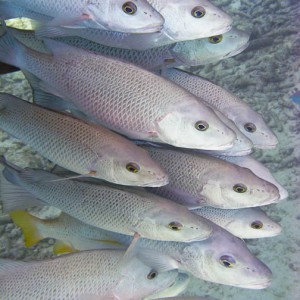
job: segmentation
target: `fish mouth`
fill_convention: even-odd
[[[264,145],[254,144],[254,147],[261,149],[272,149],[276,148],[277,144],[278,146],[278,141],[276,144]]]
[[[169,179],[168,178],[166,179],[161,180],[150,182],[151,183],[146,183],[140,186],[145,187],[161,187],[167,185],[169,183]]]
[[[243,45],[239,48],[232,51],[226,54],[223,58],[228,58],[232,56],[238,55],[239,54],[243,51],[248,47],[250,42],[248,41],[247,43]]]
[[[235,285],[236,287],[252,289],[264,289],[271,285],[272,280],[270,279],[264,282],[261,282],[248,284],[242,285],[244,284],[240,285]]]
[[[153,33],[162,31],[163,27],[163,25],[161,24],[157,25],[155,25],[147,26],[143,28],[138,30],[133,30],[135,29],[126,32],[130,33],[141,33],[142,30],[144,34],[145,33]]]

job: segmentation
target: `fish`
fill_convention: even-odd
[[[276,180],[272,174],[269,169],[260,162],[249,155],[241,157],[219,156],[218,154],[217,157],[221,159],[237,165],[244,168],[248,168],[250,170],[257,176],[271,183],[277,187],[279,191],[280,196],[279,201],[285,200],[289,195],[288,191]]]
[[[100,55],[95,54],[55,41],[48,40],[46,43],[53,55],[39,53],[23,46],[7,32],[0,39],[0,60],[19,67],[40,79],[39,85],[41,89],[73,103],[93,121],[132,139],[145,140],[169,144],[180,147],[210,150],[220,150],[232,147],[235,136],[234,132],[221,122],[214,112],[189,92],[175,84],[157,75],[133,65]]]
[[[221,34],[229,30],[233,19],[223,11],[206,0],[191,0],[183,1],[177,0],[165,1],[147,0],[163,17],[165,21],[163,29],[160,31],[170,39],[176,41],[199,39],[199,38],[208,37],[212,35]]]
[[[10,216],[13,221],[22,231],[24,238],[24,243],[26,247],[31,247],[40,241],[46,238],[50,238],[57,239],[53,246],[53,253],[58,254],[69,253],[87,250],[103,249],[103,244],[107,243],[106,240],[109,240],[109,235],[104,236],[99,230],[98,228],[87,224],[63,212],[57,218],[44,220],[34,216],[24,210],[16,210],[9,213]],[[114,245],[114,249],[124,250],[124,245],[116,242]],[[34,196],[32,196],[31,201],[34,201]]]
[[[226,231],[213,223],[214,228],[213,233],[209,238],[203,241],[196,241],[188,243],[161,241],[146,239],[142,238],[138,240],[137,251],[142,252],[141,248],[156,251],[169,257],[170,268],[178,268],[179,272],[185,272],[199,279],[211,282],[243,288],[254,289],[264,289],[271,285],[272,277],[272,272],[266,265],[251,253],[247,247],[245,242]],[[98,229],[106,235],[109,234],[109,240],[123,244],[126,248],[131,242],[132,238],[128,236],[111,232],[105,231]],[[114,244],[103,246],[113,250]]]
[[[189,41],[183,41],[176,44],[171,53],[175,56],[177,61],[184,65],[191,66],[206,65],[210,63],[215,63],[219,61],[239,54],[243,51],[249,46],[249,42],[250,36],[247,32],[240,30],[236,28],[231,28],[231,30],[222,34],[210,36],[211,37]]]
[[[70,116],[45,109],[25,101],[12,95],[0,93],[0,127],[8,133],[31,146],[42,155],[55,163],[84,176],[90,176],[116,183],[126,185],[149,186],[163,185],[168,183],[168,177],[166,173],[156,162],[152,160],[147,152],[121,136],[108,130],[104,127],[92,125],[74,118]]]
[[[190,277],[191,278],[188,274],[184,273],[179,273],[177,278],[176,279],[176,280],[171,286],[166,289],[146,297],[144,300],[159,299],[163,299],[167,298],[167,300],[171,298],[169,297],[173,297],[178,295],[185,291],[190,281]]]
[[[54,39],[73,46],[94,52],[126,61],[147,69],[155,71],[165,67],[169,68],[170,67],[186,65],[187,66],[196,66],[206,64],[210,56],[212,61],[217,61],[228,55],[229,51],[232,51],[236,49],[236,44],[244,43],[243,36],[237,32],[240,38],[236,38],[236,43],[230,40],[232,29],[229,33],[225,33],[219,44],[213,44],[213,49],[211,49],[205,44],[210,44],[210,39],[201,39],[201,43],[196,40],[185,42],[180,42],[160,47],[157,47],[141,51],[142,50],[133,50],[106,46],[80,37],[72,36],[74,37],[58,37]],[[7,27],[7,30],[11,32],[13,36],[26,46],[40,52],[49,53],[49,51],[43,41],[43,40],[36,38],[34,30],[22,30],[11,27]],[[223,43],[227,45],[227,47],[223,47]],[[222,50],[226,49],[226,53]]]
[[[95,250],[93,251],[85,251],[61,256],[50,260],[25,262],[6,259],[0,259],[0,291],[2,299],[22,299],[26,300],[37,299],[58,299],[71,300],[78,299],[82,300],[95,299],[103,300],[112,299],[137,300],[168,287],[174,283],[178,274],[177,270],[168,269],[165,260],[165,256],[158,253],[154,253],[150,251],[146,251],[130,258],[122,268],[120,261],[124,255],[124,251],[116,250]],[[147,253],[148,257],[143,258]]]
[[[47,0],[13,0],[9,1],[1,1],[1,14],[4,19],[20,17],[29,17],[41,21],[46,24],[41,26],[76,28],[90,28],[110,30],[123,32],[140,33],[148,33],[160,31],[164,23],[164,19],[146,0],[138,0],[127,1],[123,0],[107,1],[89,1],[84,3],[80,0],[69,0],[65,1],[63,6],[58,0],[45,1]]]
[[[290,97],[290,99],[291,99],[293,103],[300,105],[300,91],[297,91],[293,93]]]
[[[89,225],[129,235],[137,235],[152,239],[178,241],[186,242],[208,238],[212,232],[211,222],[192,213],[185,207],[140,189],[125,189],[120,186],[104,183],[100,185],[87,182],[82,182],[74,180],[61,180],[64,178],[43,170],[25,169],[20,168],[10,163],[4,161],[5,167],[1,183],[2,197],[6,211],[11,211],[15,207],[23,209],[37,205],[46,205],[54,206],[77,219]],[[17,188],[21,189],[19,193],[22,197],[18,197]],[[25,195],[29,193],[30,197],[26,199]],[[32,201],[32,196],[39,200]]]
[[[233,209],[260,206],[278,202],[280,196],[278,188],[273,184],[258,177],[247,168],[243,168],[225,161],[208,155],[175,149],[168,149],[156,147],[143,146],[154,160],[159,162],[169,175],[169,184],[164,187],[155,188],[151,188],[151,192],[191,208],[197,208],[205,206],[211,206],[216,208]]]
[[[242,239],[247,239],[260,238],[271,237],[279,235],[282,231],[282,227],[276,222],[269,218],[265,212],[258,207],[252,208],[230,209],[221,209],[210,207],[205,207],[197,209],[191,211],[196,214],[201,216],[209,220],[222,227],[234,235]]]
[[[207,80],[195,75],[176,69],[166,69],[164,73],[165,77],[178,84],[218,109],[228,118],[233,121],[242,133],[252,141],[254,147],[262,149],[268,149],[275,148],[278,143],[278,139],[272,131],[267,125],[260,114],[254,111],[251,107],[236,96]]]

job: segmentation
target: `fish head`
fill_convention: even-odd
[[[123,143],[113,145],[106,151],[107,153],[105,157],[101,156],[96,164],[95,169],[103,172],[104,164],[108,171],[106,172],[107,180],[119,184],[133,186],[154,187],[165,186],[168,182],[168,176],[165,170],[154,160],[150,156],[147,151],[135,145],[130,142],[124,147],[125,140]]]
[[[170,111],[162,117],[156,122],[156,130],[161,141],[174,146],[185,148],[209,150],[224,150],[232,147],[236,137],[235,133],[222,122],[213,111],[212,109],[196,101],[189,105],[182,105],[178,104],[172,111]]]
[[[204,65],[216,62],[223,59],[236,55],[242,52],[249,44],[249,34],[243,31],[235,29],[231,29],[230,31],[219,35],[209,36],[211,37],[206,38],[180,42],[177,43],[172,47],[171,51],[175,59],[185,65],[192,66]]]
[[[253,144],[250,139],[249,139],[243,134],[240,131],[235,125],[232,121],[222,114],[219,110],[215,109],[214,110],[214,111],[223,123],[235,132],[236,136],[236,138],[234,142],[233,147],[229,149],[223,151],[222,154],[230,156],[238,156],[250,154],[252,151]]]
[[[265,212],[258,208],[249,208],[245,209],[238,209],[234,217],[226,226],[227,230],[234,233],[237,236],[245,238],[245,239],[270,237],[279,235],[282,230],[282,226],[268,217]]]
[[[168,288],[160,292],[154,294],[144,299],[151,300],[149,299],[154,299],[169,298],[169,297],[178,295],[185,291],[190,281],[190,277],[191,278],[188,274],[184,273],[179,273],[179,274],[175,282]]]
[[[120,270],[121,278],[113,291],[113,295],[118,299],[141,299],[151,294],[168,288],[174,283],[178,275],[178,270],[174,268],[172,259],[162,254],[144,249],[139,249],[139,252],[129,259]]]
[[[177,0],[173,0],[165,3],[159,10],[159,11],[165,19],[165,22],[163,30],[165,34],[175,41],[190,40],[207,37],[213,35],[222,33],[228,31],[230,28],[232,21],[231,17],[220,9],[206,0],[191,0],[187,1]]]
[[[130,33],[148,33],[157,32],[162,29],[164,22],[164,18],[145,0],[134,0],[128,1],[124,0],[106,1],[104,2],[101,0],[88,1],[87,8],[88,12],[92,17],[92,21],[95,25],[92,27],[114,31]]]
[[[261,115],[256,112],[246,105],[241,106],[228,107],[225,114],[230,111],[230,119],[233,120],[236,125],[242,133],[248,137],[256,148],[267,149],[275,148],[278,143],[278,139],[272,131],[267,125]]]
[[[151,209],[149,209],[138,216],[140,220],[135,229],[140,234],[156,240],[171,241],[183,242],[198,241],[208,238],[212,232],[212,226],[210,221],[191,212],[185,207],[157,197],[156,200],[157,205]]]
[[[218,169],[216,168],[206,173],[206,180],[203,186],[202,195],[212,201],[211,206],[221,208],[236,209],[240,208],[260,206],[278,202],[280,196],[278,188],[273,184],[258,177],[251,171],[249,169],[240,167],[232,164],[225,164]]]
[[[222,284],[251,289],[262,289],[267,287],[271,284],[272,273],[268,267],[251,253],[247,247],[244,241],[236,237],[220,227],[216,226],[214,233],[210,238],[204,241],[191,243],[183,250],[181,263],[184,269],[188,271],[196,277],[209,281]]]

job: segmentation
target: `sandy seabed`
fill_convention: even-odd
[[[269,266],[273,272],[273,281],[271,286],[264,290],[250,290],[215,284],[193,279],[185,294],[190,295],[205,295],[222,300],[239,300],[243,299],[254,300],[293,300],[300,299],[300,202],[300,107],[292,102],[290,96],[300,89],[300,2],[296,0],[227,0],[210,1],[220,7],[233,16],[235,26],[251,32],[251,44],[249,48],[237,56],[220,62],[202,67],[193,68],[193,72],[210,80],[236,94],[262,115],[279,139],[279,146],[273,150],[256,150],[252,155],[257,159],[265,164],[272,172],[274,176],[289,192],[288,200],[276,205],[271,205],[265,208],[268,214],[282,225],[283,231],[280,236],[271,238],[251,240],[247,241],[250,250]],[[43,259],[51,256],[53,239],[48,239],[27,250],[24,246],[21,231],[11,221],[9,216],[0,216],[0,257],[6,257],[20,259]],[[21,166],[40,167],[48,168],[52,165],[29,147],[16,140],[11,138],[5,133],[0,131],[0,155],[5,155],[7,159]],[[21,72],[0,76],[0,91],[10,93],[27,100],[31,100],[31,91]],[[53,213],[45,209],[44,214]]]

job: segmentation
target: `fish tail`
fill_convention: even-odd
[[[2,203],[3,207],[3,212],[10,212],[14,210],[18,210],[22,209],[23,210],[30,207],[37,206],[46,205],[37,199],[30,193],[19,186],[20,182],[18,175],[19,172],[18,169],[14,169],[10,164],[6,164],[2,157],[1,163],[6,165],[0,177],[0,199]]]
[[[23,51],[22,51],[25,47],[14,38],[12,34],[7,31],[5,23],[1,20],[0,35],[0,61],[13,66],[22,68],[20,67],[22,67],[21,61],[22,62]]]
[[[42,224],[43,221],[31,215],[27,212],[23,210],[18,210],[16,211],[10,212],[10,216],[14,223],[19,227],[20,227],[24,236],[25,245],[26,247],[30,247],[32,246],[41,240],[45,238],[46,238],[39,229],[39,224]]]

